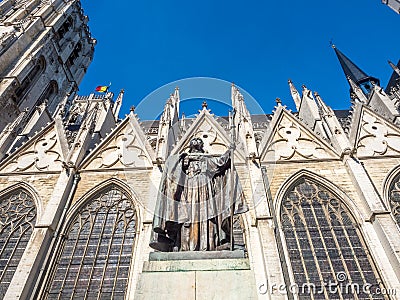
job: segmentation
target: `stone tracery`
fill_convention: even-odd
[[[333,296],[345,298],[351,296],[348,292],[338,290],[335,295],[330,295],[324,285],[329,283],[336,284],[356,284],[360,287],[371,283],[371,291],[381,287],[381,280],[373,263],[367,247],[364,243],[359,227],[347,208],[339,198],[320,184],[307,178],[301,178],[286,194],[283,200],[280,214],[282,223],[282,228],[285,238],[295,282],[300,288],[306,284],[316,285],[314,293],[300,291],[300,299],[332,299]],[[356,299],[372,299],[373,295],[362,293],[352,295]],[[315,291],[324,291],[318,295]],[[385,299],[383,295],[380,299]]]
[[[3,298],[8,287],[17,268],[19,262],[27,246],[35,224],[37,213],[33,197],[25,190],[21,188],[18,188],[0,197],[0,298]]]
[[[117,186],[112,184],[96,193],[85,206],[81,208],[70,224],[68,228],[59,253],[52,269],[52,274],[48,281],[45,298],[50,299],[68,298],[91,299],[98,297],[108,299],[115,298],[122,299],[126,293],[130,264],[133,254],[134,243],[136,235],[137,213],[131,199]]]

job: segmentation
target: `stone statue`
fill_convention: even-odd
[[[153,228],[150,246],[158,251],[208,251],[230,249],[231,221],[231,207],[233,207],[233,215],[244,213],[248,210],[236,171],[231,172],[230,149],[224,154],[218,157],[214,157],[204,153],[203,142],[200,138],[195,138],[190,141],[189,152],[171,156],[166,162],[159,190],[153,221]],[[231,188],[233,192],[233,201],[231,201]],[[232,182],[230,177],[235,176]],[[233,189],[231,187],[233,182]]]

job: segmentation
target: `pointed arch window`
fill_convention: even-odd
[[[66,34],[67,33],[74,27],[74,21],[72,17],[73,16],[68,16],[68,17],[65,21],[60,27],[57,31],[56,33],[59,40],[63,39],[63,38]]]
[[[23,253],[26,248],[34,228],[37,214],[36,208],[32,195],[22,188],[18,188],[0,197],[0,299],[3,299],[21,258]]]
[[[123,299],[127,290],[129,269],[133,254],[136,229],[137,215],[133,203],[123,190],[113,184],[94,195],[84,207],[82,207],[70,223],[65,233],[60,249],[53,265],[51,274],[48,280],[44,297],[46,299]]]
[[[43,102],[47,102],[47,106],[50,112],[52,112],[55,110],[57,103],[56,99],[55,99],[59,89],[58,86],[57,82],[55,80],[51,80],[37,102],[37,105],[39,105],[43,103]]]
[[[22,81],[19,87],[14,91],[14,96],[13,94],[12,98],[18,105],[23,102],[22,101],[27,93],[32,87],[36,82],[44,71],[46,67],[46,62],[44,57],[40,56],[37,60],[35,64],[28,73],[27,75]]]
[[[67,60],[66,65],[69,67],[73,66],[76,62],[76,61],[80,55],[80,54],[82,50],[82,43],[80,42],[78,42],[75,47],[73,51],[71,53]]]
[[[392,214],[395,219],[396,223],[400,226],[400,174],[398,174],[394,179],[391,184],[389,188],[389,198],[391,209]]]
[[[284,196],[280,213],[284,235],[295,282],[299,288],[300,299],[386,299],[385,296],[373,294],[377,289],[383,287],[378,273],[362,236],[358,225],[343,202],[334,194],[320,184],[310,179],[300,178]],[[370,292],[363,290],[363,287],[369,287]]]

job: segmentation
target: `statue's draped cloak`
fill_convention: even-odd
[[[182,251],[193,250],[215,250],[223,244],[229,243],[230,231],[231,199],[231,190],[230,151],[218,157],[212,157],[200,154],[194,155],[189,154],[173,155],[166,162],[161,181],[153,221],[153,228],[150,246],[161,251],[172,251],[173,246]],[[234,215],[243,213],[248,210],[236,171],[235,170],[233,187]]]

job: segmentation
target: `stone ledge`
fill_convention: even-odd
[[[193,260],[216,259],[240,259],[245,258],[245,254],[243,250],[237,250],[233,251],[195,251],[173,252],[150,252],[149,257],[149,261],[164,261],[185,260]]]
[[[154,261],[144,262],[143,267],[143,272],[177,272],[200,271],[216,271],[243,270],[250,270],[250,265],[248,259],[241,258],[239,259],[219,259],[197,260],[182,260],[160,261]]]

